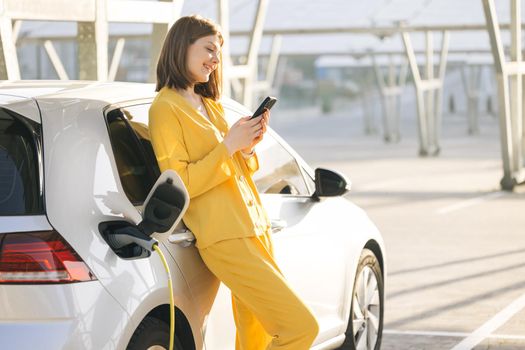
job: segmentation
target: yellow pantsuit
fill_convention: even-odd
[[[149,128],[152,144],[161,170],[174,169],[181,176],[190,196],[190,203],[183,219],[185,224],[194,234],[197,240],[196,245],[206,265],[232,292],[233,310],[237,329],[236,350],[304,350],[309,349],[318,332],[318,325],[311,312],[289,286],[274,260],[272,251],[270,223],[262,204],[251,175],[258,169],[257,155],[246,156],[237,152],[231,156],[223,142],[228,126],[224,118],[224,111],[220,103],[207,98],[203,98],[209,119],[199,112],[175,90],[165,87],[159,91],[149,111]]]
[[[267,349],[278,350],[308,350],[318,332],[318,325],[312,314],[290,287],[277,266],[273,258],[271,240],[269,234],[251,237],[227,240],[219,242],[207,248],[200,250],[201,256],[208,267],[232,292],[232,298],[234,317],[237,328],[236,350],[262,350]]]

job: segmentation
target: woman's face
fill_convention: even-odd
[[[219,35],[215,34],[197,39],[194,43],[189,46],[187,54],[187,60],[188,70],[194,80],[194,83],[203,83],[208,82],[211,73],[217,68],[220,61],[219,57],[221,48],[220,44]]]

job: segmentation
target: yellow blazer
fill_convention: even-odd
[[[161,171],[172,168],[180,175],[190,195],[190,204],[183,218],[184,223],[193,233],[197,239],[196,246],[201,249],[221,240],[259,235],[270,229],[270,223],[261,203],[258,192],[252,179],[252,174],[259,168],[257,156],[245,157],[239,152],[230,157],[222,139],[229,129],[220,103],[207,98],[202,98],[210,120],[200,113],[183,97],[173,89],[164,87],[158,93],[149,110],[149,129],[153,148]]]

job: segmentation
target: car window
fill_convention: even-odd
[[[151,104],[141,104],[112,110],[107,116],[111,140],[122,185],[130,201],[136,205],[141,205],[149,192],[160,173],[150,141],[148,126],[148,111]],[[254,175],[254,181],[260,193],[275,194],[310,196],[312,186],[308,187],[296,159],[268,132],[262,142],[256,147],[260,168]],[[230,122],[238,119],[242,116],[239,112],[226,107],[227,118]]]
[[[110,137],[118,171],[122,186],[126,195],[134,205],[142,205],[160,173],[153,151],[151,144],[147,123],[149,104],[142,104],[128,107],[114,109],[107,113],[107,119]]]
[[[39,181],[38,150],[37,139],[40,132],[40,125],[18,114],[0,107],[0,216],[17,215],[34,215],[43,213],[43,200]]]
[[[267,133],[261,142],[256,146],[256,150],[259,161],[259,170],[254,174],[253,178],[260,193],[275,194],[283,194],[305,196],[309,196],[310,194],[302,173],[295,158],[279,143],[273,137],[270,133]]]

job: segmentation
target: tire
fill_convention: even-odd
[[[127,348],[127,350],[160,350],[162,349],[169,350],[169,343],[170,329],[168,324],[154,317],[145,317],[143,321],[139,325],[133,335]],[[174,338],[174,349],[177,350],[184,350],[183,349],[177,337]]]
[[[346,338],[339,350],[379,350],[381,345],[383,327],[384,309],[384,286],[381,268],[378,260],[374,253],[368,249],[364,249],[361,254],[357,269],[352,292],[352,300],[347,330],[345,333]],[[363,291],[372,289],[372,294],[368,293],[368,298]]]

